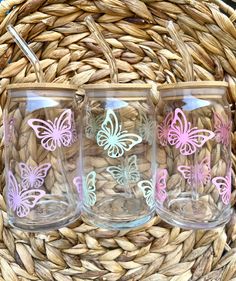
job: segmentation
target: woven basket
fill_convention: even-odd
[[[236,57],[236,30],[234,22],[236,18],[236,12],[220,0],[208,1],[174,0],[170,1],[139,0],[97,0],[93,1],[81,0],[74,1],[56,0],[5,0],[0,3],[0,79],[1,106],[3,110],[6,100],[6,87],[9,83],[24,82],[35,82],[36,77],[32,67],[6,32],[6,25],[10,23],[14,25],[30,45],[39,58],[48,82],[73,83],[80,86],[86,83],[101,83],[109,81],[109,69],[106,61],[84,23],[84,17],[91,13],[99,25],[117,60],[120,82],[145,82],[153,84],[153,99],[157,104],[158,100],[157,84],[183,80],[184,68],[180,54],[165,28],[167,20],[172,19],[181,33],[194,60],[194,71],[196,80],[227,80],[230,85],[228,98],[232,106],[232,113],[234,118],[234,103],[236,99]],[[227,280],[236,281],[236,218],[235,213],[226,228],[220,228],[213,231],[195,231],[173,228],[156,217],[140,229],[129,231],[110,231],[93,227],[79,220],[71,226],[47,233],[30,234],[10,228],[7,222],[6,208],[4,198],[0,195],[0,280],[12,281],[21,280],[70,281],[91,280],[122,281],[141,280],[148,281]],[[236,131],[232,134],[233,142],[233,184],[235,181],[236,159]],[[233,190],[232,205],[236,202],[236,191]],[[4,190],[4,177],[1,176],[1,189]],[[4,153],[3,140],[0,150],[2,158]],[[4,172],[4,161],[0,165],[0,170]]]

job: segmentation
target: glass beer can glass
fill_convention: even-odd
[[[83,217],[92,224],[111,229],[127,229],[140,226],[149,220],[153,215],[155,207],[153,180],[155,173],[155,130],[154,109],[149,98],[150,90],[150,86],[146,84],[109,84],[97,85],[85,85],[86,101],[84,108],[83,119],[82,157],[83,161],[83,171],[82,188],[81,193],[83,193]]]
[[[61,227],[74,221],[80,214],[81,205],[79,201],[76,186],[73,182],[76,177],[79,173],[79,131],[76,125],[78,121],[79,114],[76,108],[75,97],[76,87],[68,85],[45,83],[38,83],[34,84],[13,84],[8,87],[8,100],[4,112],[5,157],[5,164],[6,186],[5,194],[7,203],[7,210],[10,224],[13,226],[23,230],[34,231],[43,231]]]
[[[226,98],[226,92],[228,84],[225,82],[203,81],[186,82],[167,85],[163,85],[159,87],[161,99],[158,109],[157,118],[158,122],[157,129],[157,162],[158,166],[156,183],[157,195],[157,203],[156,201],[157,212],[162,219],[174,225],[185,228],[201,229],[208,229],[217,227],[225,224],[230,219],[231,175],[231,113],[229,105]]]

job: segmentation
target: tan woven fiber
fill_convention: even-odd
[[[165,28],[167,20],[172,19],[179,30],[194,60],[194,72],[196,80],[227,80],[230,85],[228,98],[232,106],[232,114],[234,118],[236,95],[236,28],[235,24],[236,12],[220,0],[208,1],[176,0],[169,1],[139,0],[98,0],[94,1],[82,0],[73,1],[55,0],[3,0],[0,4],[0,77],[1,109],[6,104],[6,86],[11,83],[33,83],[36,79],[33,69],[6,31],[6,25],[10,23],[14,25],[38,56],[48,82],[74,83],[78,86],[88,83],[100,83],[109,82],[109,69],[106,61],[84,23],[84,17],[91,13],[101,29],[117,60],[120,82],[152,83],[153,99],[156,104],[159,97],[155,86],[167,82],[183,81],[184,68],[180,54]],[[10,228],[7,222],[5,201],[1,194],[0,199],[0,281],[52,280],[61,281],[85,281],[90,280],[103,281],[132,281],[136,280],[151,281],[236,281],[236,214],[225,229],[221,228],[213,231],[198,231],[184,230],[169,226],[156,217],[145,226],[137,230],[118,232],[95,228],[79,220],[72,226],[48,233],[26,233]],[[236,157],[236,135],[234,119],[232,147],[233,172],[233,183],[235,183]],[[0,149],[1,159],[3,159],[4,149],[2,140]],[[236,191],[233,190],[232,205],[236,200]],[[4,161],[0,161],[0,170],[4,171]],[[1,191],[4,187],[4,177],[1,176]]]

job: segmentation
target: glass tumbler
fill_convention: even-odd
[[[7,210],[10,224],[13,226],[23,230],[34,231],[43,231],[61,227],[74,221],[80,214],[81,205],[78,199],[78,195],[76,186],[73,182],[75,177],[79,174],[79,132],[76,126],[80,114],[76,108],[75,97],[76,88],[70,85],[43,83],[45,84],[38,83],[34,84],[13,84],[8,87],[8,100],[4,112],[5,158],[6,189],[5,193],[7,204]]]
[[[146,84],[109,84],[97,85],[85,85],[86,101],[84,108],[83,119],[82,157],[83,161],[83,171],[82,188],[81,192],[83,195],[83,217],[93,224],[110,229],[127,229],[135,227],[145,223],[153,216],[154,210],[154,195],[153,180],[155,173],[155,136],[154,132],[155,126],[154,113],[154,109],[149,98],[150,86]]]
[[[231,173],[231,114],[229,105],[226,98],[227,83],[221,82],[206,81],[202,82],[187,82],[167,85],[163,85],[159,87],[161,99],[158,110],[157,118],[158,122],[157,131],[157,159],[158,165],[156,182],[157,198],[156,206],[157,212],[162,219],[174,225],[185,228],[202,229],[200,228],[209,229],[223,225],[230,219]]]

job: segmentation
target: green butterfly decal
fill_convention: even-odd
[[[101,126],[101,130],[98,131],[97,136],[97,143],[98,145],[103,147],[107,152],[109,157],[114,158],[121,157],[124,153],[125,151],[129,151],[131,148],[137,144],[142,142],[142,138],[138,135],[130,133],[129,134],[127,130],[122,131],[122,126],[118,121],[117,117],[113,110],[109,109],[108,108],[106,115],[106,117],[104,121]]]
[[[86,182],[85,180],[84,186],[85,188],[83,189],[84,193],[84,202],[86,206],[94,206],[96,202],[96,173],[95,171],[91,171],[86,177]]]
[[[155,121],[149,119],[147,115],[143,112],[140,112],[139,115],[140,115],[139,132],[140,136],[146,141],[150,144],[148,145],[152,145],[154,141]]]
[[[151,208],[153,208],[155,204],[154,195],[154,188],[152,182],[152,180],[148,181],[150,180],[145,180],[138,182],[138,186],[142,191],[144,197],[145,197],[147,205]]]
[[[88,111],[86,111],[85,133],[86,137],[90,139],[94,139],[96,137],[97,133],[98,132],[103,121],[103,116],[101,115],[94,116],[94,113],[93,115],[89,109]]]
[[[138,170],[137,161],[137,157],[136,155],[132,155],[132,156],[128,158],[127,165],[125,163],[117,166],[111,166],[106,169],[112,176],[117,182],[118,184],[123,185],[130,182],[131,183],[135,183],[139,181],[140,179],[140,174]]]

